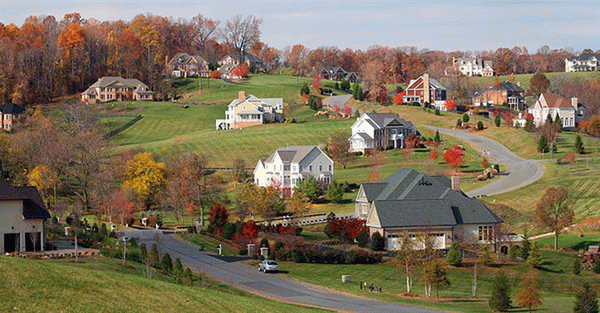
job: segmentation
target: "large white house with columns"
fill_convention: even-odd
[[[262,159],[258,161],[254,171],[254,184],[261,187],[266,187],[273,186],[281,188],[284,197],[291,197],[296,184],[310,175],[321,181],[325,187],[332,182],[334,175],[334,161],[330,158],[320,149],[316,146],[307,145],[305,146],[295,146],[279,147],[268,159]]]
[[[15,187],[11,186],[5,181],[0,179],[0,254],[16,252],[42,251],[44,246],[43,225],[44,219],[51,218],[40,195],[35,187]]]

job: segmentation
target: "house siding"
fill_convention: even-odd
[[[0,202],[0,253],[5,253],[5,247],[12,244],[5,242],[5,234],[18,234],[18,251],[22,252],[26,251],[27,233],[40,233],[40,244],[42,251],[44,246],[43,225],[43,219],[24,219],[22,214],[23,208],[23,200],[5,200]]]

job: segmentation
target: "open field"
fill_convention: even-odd
[[[457,268],[447,266],[447,277],[451,282],[451,287],[439,290],[441,302],[437,302],[433,299],[399,297],[402,293],[406,292],[406,280],[402,271],[395,267],[394,261],[389,261],[379,265],[343,265],[301,264],[280,262],[280,270],[289,271],[288,276],[304,281],[353,294],[375,298],[386,301],[399,302],[459,312],[489,312],[488,301],[491,292],[493,276],[500,268],[508,273],[511,280],[513,305],[516,306],[515,300],[518,289],[518,284],[524,276],[530,273],[537,277],[542,296],[542,306],[536,310],[551,312],[565,312],[572,311],[574,298],[573,294],[584,280],[594,284],[600,283],[600,276],[589,271],[584,271],[578,276],[572,274],[573,253],[557,251],[549,251],[543,250],[542,254],[545,260],[542,270],[530,270],[529,266],[521,262],[510,262],[498,268],[492,268],[480,267],[478,275],[478,290],[476,299],[471,298],[471,291],[473,270],[472,266]],[[381,293],[375,292],[361,291],[358,283],[362,281],[383,289]],[[413,293],[423,294],[423,289],[418,276],[414,278]],[[353,283],[341,283],[341,275],[350,275]],[[523,308],[514,308],[509,312],[523,312]],[[431,294],[435,296],[435,287]]]
[[[3,274],[0,283],[0,311],[5,312],[179,312],[187,311],[206,312],[307,312],[319,310],[270,301],[224,285],[209,288],[189,287],[172,283],[169,277],[156,273],[152,279],[143,277],[142,265],[138,263],[129,263],[133,268],[121,268],[119,260],[106,258],[82,259],[82,263],[76,264],[69,260],[53,261],[40,261],[0,256],[0,270]]]
[[[579,251],[580,249],[587,250],[590,245],[600,245],[600,231],[593,232],[589,232],[569,231],[571,232],[563,233],[559,234],[559,248],[564,248],[573,249]],[[537,242],[543,247],[554,248],[554,236],[553,235],[534,240]],[[584,236],[580,238],[580,234]]]

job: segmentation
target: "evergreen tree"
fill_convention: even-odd
[[[492,289],[492,293],[491,297],[488,302],[490,308],[495,311],[505,311],[510,308],[511,304],[510,293],[510,285],[509,280],[507,276],[503,271],[499,271],[495,276]]]
[[[511,245],[509,249],[509,255],[511,259],[516,259],[516,258],[521,256],[521,251],[519,246],[517,245]]]
[[[193,282],[193,276],[191,270],[188,268],[186,268],[182,276],[182,283],[185,285],[191,286]]]
[[[535,268],[540,268],[543,262],[543,259],[540,253],[540,250],[537,242],[534,242],[531,248],[530,254],[527,260],[528,264]]]
[[[463,123],[468,123],[470,119],[469,115],[466,113],[465,113],[462,115],[462,119]]]
[[[345,188],[343,184],[341,184],[334,180],[328,187],[326,193],[325,192],[325,197],[334,203],[339,203],[342,201],[345,190]]]
[[[526,228],[523,235],[523,240],[521,243],[520,256],[523,260],[527,260],[529,256],[531,248],[531,242],[529,241],[528,232]]]
[[[554,122],[554,121],[550,113],[549,112],[546,118],[545,124],[553,124]],[[558,119],[558,116],[557,117]]]
[[[142,243],[140,246],[140,255],[142,262],[146,262],[148,257],[148,253],[147,248],[145,243]]]
[[[455,266],[459,266],[462,264],[462,260],[461,249],[459,248],[458,243],[454,241],[451,246],[446,257],[446,262],[450,265]]]
[[[482,130],[484,129],[484,125],[483,125],[482,121],[478,121],[477,124],[477,130]]]
[[[600,258],[596,257],[594,260],[594,266],[592,267],[592,271],[597,274],[600,274]]]
[[[541,135],[539,139],[538,138],[537,148],[538,152],[543,153],[545,153],[549,151],[548,141],[545,135]]]
[[[574,147],[576,153],[580,154],[584,154],[585,150],[584,145],[582,139],[580,135],[577,135],[575,140]]]
[[[562,121],[558,115],[555,118],[554,123],[558,128],[559,130],[562,129]]]
[[[500,127],[501,123],[501,119],[500,114],[497,114],[494,118],[494,122],[495,126]]]
[[[442,141],[438,130],[436,130],[436,133],[434,139],[435,142],[440,142]]]
[[[485,265],[486,266],[491,266],[494,264],[494,260],[492,256],[491,249],[489,244],[486,244],[484,245],[479,257],[479,262]]]
[[[295,192],[301,192],[305,196],[312,202],[315,202],[321,194],[321,186],[318,180],[312,175],[308,175],[307,177],[299,182],[294,189]]]
[[[149,256],[149,261],[151,266],[158,266],[160,261],[160,258],[156,243],[155,242],[152,246]]]
[[[176,258],[176,259],[173,266],[173,272],[177,274],[182,275],[184,270],[183,271],[183,267],[180,258]]]
[[[384,239],[379,232],[374,232],[371,238],[371,249],[374,251],[383,251],[384,249],[385,243]]]
[[[582,288],[576,295],[576,299],[574,305],[574,313],[598,313],[599,311],[598,294],[597,289],[592,287],[588,282],[584,282]]]
[[[302,96],[303,95],[309,95],[310,93],[310,89],[306,83],[303,83],[303,85],[300,91],[300,95]]]
[[[359,247],[367,247],[367,246],[369,242],[369,235],[367,230],[363,229],[358,233],[358,234],[356,238],[357,243]]]
[[[456,123],[456,127],[460,127],[462,126],[462,122],[461,118],[458,118]]]
[[[170,273],[172,271],[173,267],[172,260],[169,254],[167,253],[165,253],[162,258],[161,261],[161,268],[166,271]]]

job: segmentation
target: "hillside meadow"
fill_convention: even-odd
[[[144,277],[143,264],[127,262],[128,267],[122,267],[119,260],[100,257],[96,258],[82,258],[80,263],[74,263],[70,260],[54,260],[42,261],[0,256],[0,271],[2,275],[0,282],[0,311],[5,312],[179,312],[191,311],[198,312],[324,312],[320,310],[271,301],[222,284],[211,282],[204,287],[192,287],[173,283],[171,278],[155,272],[151,279]]]

